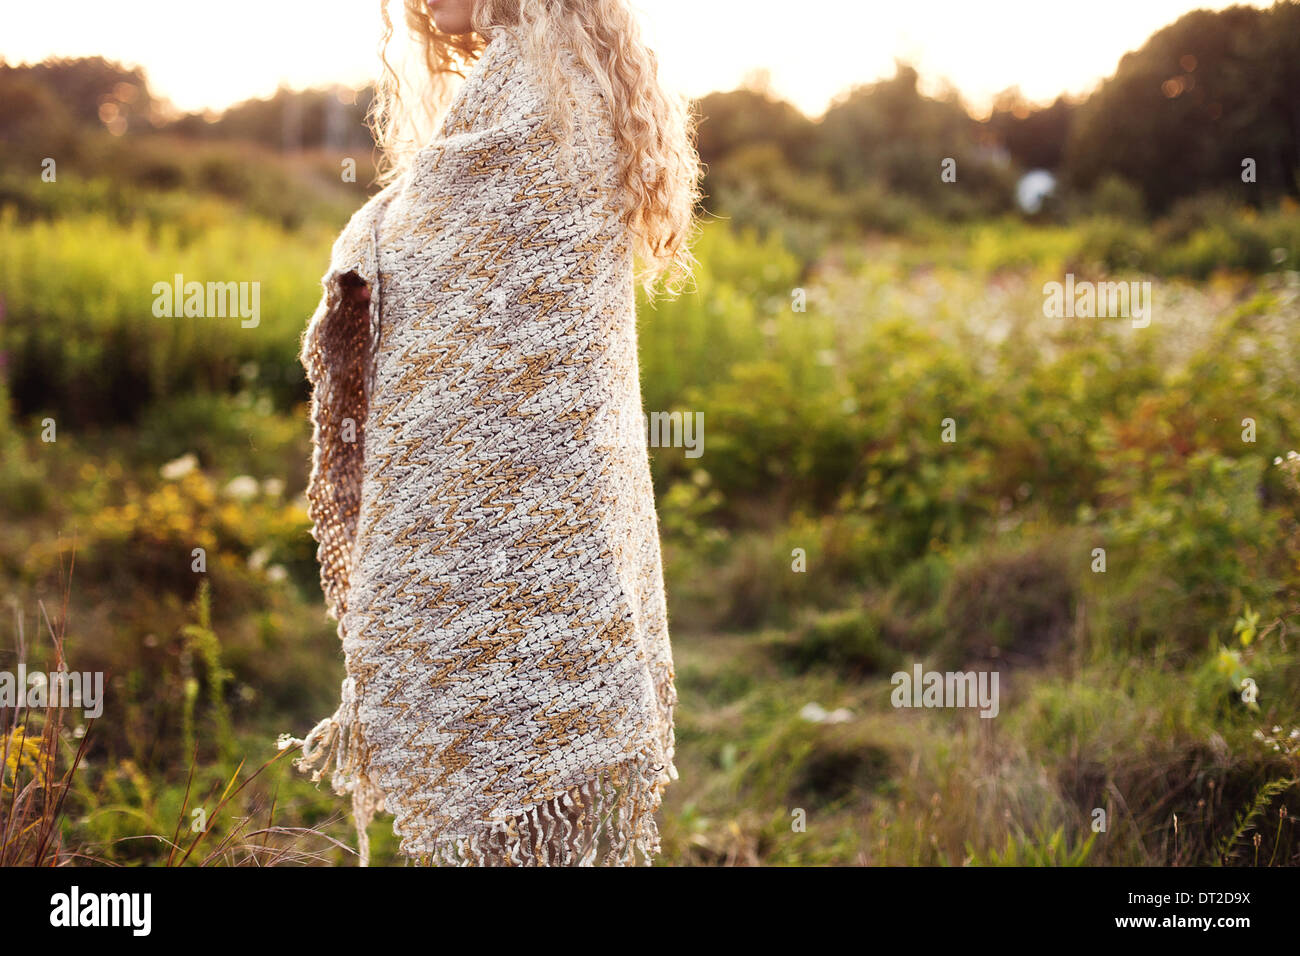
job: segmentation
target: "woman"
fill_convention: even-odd
[[[654,814],[673,769],[674,680],[636,353],[634,284],[675,294],[689,275],[699,172],[691,119],[682,103],[664,94],[625,0],[417,0],[406,0],[406,22],[422,45],[427,87],[412,92],[389,67],[373,115],[389,163],[389,184],[355,215],[334,246],[325,293],[303,339],[302,358],[313,386],[314,455],[307,495],[327,603],[339,625],[347,671],[340,708],[303,739],[299,766],[351,793],[363,863],[368,863],[367,825],[378,810],[392,813],[403,852],[422,863],[567,865],[647,863],[659,849]],[[442,81],[464,66],[467,74],[431,140],[419,128],[441,101]]]

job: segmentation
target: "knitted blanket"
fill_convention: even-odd
[[[561,162],[559,140],[545,120],[545,89],[512,28],[497,31],[457,93],[438,135],[399,178],[359,209],[334,245],[322,299],[304,334],[301,357],[312,386],[313,457],[307,497],[328,611],[337,621],[347,669],[339,709],[302,739],[281,736],[280,746],[302,745],[298,766],[351,796],[363,866],[369,861],[366,827],[378,811],[390,811],[402,851],[422,864],[647,864],[659,849],[655,816],[663,785],[675,778],[672,715],[676,700],[637,357],[632,261],[626,228],[620,223],[612,123],[593,79],[565,55],[577,104],[571,164]],[[369,306],[351,305],[348,287],[361,280],[372,288]]]

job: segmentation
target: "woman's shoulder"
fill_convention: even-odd
[[[436,140],[488,129],[505,119],[528,109],[534,96],[531,72],[525,68],[522,37],[518,26],[504,26],[496,28],[487,45],[474,62],[451,100]]]
[[[467,162],[480,163],[489,151],[524,148],[524,152],[535,157],[544,154],[543,143],[553,138],[578,148],[583,172],[600,175],[615,159],[612,117],[598,80],[571,49],[540,50],[531,47],[520,26],[499,27],[454,97],[438,134],[416,152],[409,167],[414,178],[423,181],[430,175],[429,170],[449,156],[463,156]],[[569,109],[561,111],[568,127],[561,132],[551,125],[556,96],[566,97]]]
[[[608,122],[608,111],[600,85],[591,70],[571,48],[563,44],[539,47],[532,44],[520,25],[498,26],[454,98],[442,128],[443,137],[478,130],[525,118],[534,118],[546,110],[553,96],[566,95],[578,124]]]

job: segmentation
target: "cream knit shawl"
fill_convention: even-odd
[[[307,494],[328,610],[337,623],[347,666],[340,708],[300,740],[283,735],[280,746],[302,745],[297,765],[351,796],[363,866],[369,861],[366,827],[377,811],[390,811],[403,853],[426,863],[574,865],[648,863],[659,848],[655,819],[663,785],[676,777],[672,720],[676,699],[637,359],[632,261],[625,227],[619,222],[612,123],[593,79],[567,54],[558,59],[573,78],[577,121],[594,139],[573,138],[575,165],[564,166],[544,115],[545,91],[513,28],[497,31],[454,99],[440,133],[399,178],[358,210],[334,245],[322,299],[304,335],[301,357],[313,389],[314,454]],[[343,284],[351,273],[371,285],[370,308],[350,306]]]

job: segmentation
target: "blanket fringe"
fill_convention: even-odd
[[[623,866],[650,865],[661,849],[655,815],[661,803],[660,780],[664,768],[643,757],[604,769],[584,783],[535,806],[513,819],[497,822],[472,835],[439,839],[436,850],[416,856],[417,865],[450,866]]]
[[[401,846],[416,865],[453,866],[596,866],[650,865],[662,848],[655,816],[661,804],[663,784],[678,778],[673,759],[672,706],[670,702],[666,732],[660,748],[666,754],[657,762],[648,750],[633,758],[602,770],[583,783],[542,802],[511,819],[485,825],[477,833],[437,836],[432,852],[411,851],[405,838]],[[357,713],[355,686],[350,676],[343,682],[342,701],[335,714],[319,722],[303,739],[282,735],[277,743],[281,750],[300,744],[303,753],[293,763],[319,783],[328,772],[334,793],[351,794],[361,867],[369,866],[370,846],[367,829],[377,813],[385,811],[383,792],[367,776],[366,746]]]
[[[329,772],[332,790],[339,794],[351,794],[353,815],[357,831],[360,866],[369,867],[370,851],[368,828],[375,815],[384,810],[383,792],[366,776],[365,744],[358,715],[354,681],[349,677],[342,684],[342,702],[335,714],[322,720],[302,739],[285,734],[278,738],[277,745],[280,751],[296,745],[302,747],[302,753],[293,763],[301,771],[310,771],[312,781],[318,783]]]

